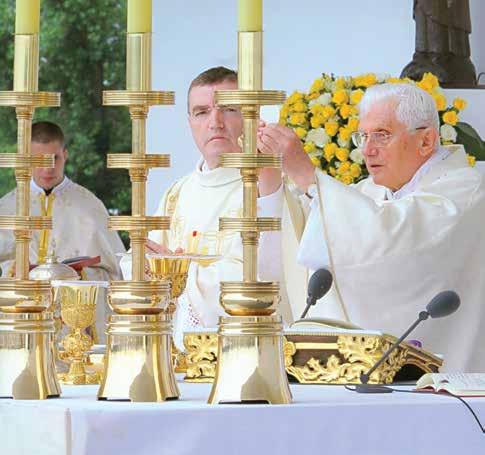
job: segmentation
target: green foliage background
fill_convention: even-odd
[[[131,148],[131,129],[128,111],[122,108],[107,108],[102,106],[102,91],[108,89],[123,89],[125,85],[125,53],[126,1],[115,0],[41,0],[40,69],[39,90],[61,92],[61,108],[37,109],[33,120],[49,120],[58,123],[63,129],[66,136],[69,156],[65,173],[74,181],[88,188],[102,200],[110,212],[127,213],[130,209],[131,188],[128,173],[122,170],[107,170],[106,165],[106,153],[111,152],[129,152]],[[0,90],[13,90],[13,37],[15,26],[15,0],[0,0]],[[16,148],[17,123],[14,109],[1,107],[0,112],[0,152],[14,152]],[[12,170],[0,169],[0,197],[15,187]]]

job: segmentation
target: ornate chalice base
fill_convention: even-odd
[[[56,295],[60,302],[62,320],[70,329],[70,333],[61,341],[65,351],[59,353],[59,358],[69,364],[69,371],[58,375],[60,382],[66,384],[75,385],[98,384],[100,379],[97,373],[88,373],[86,369],[88,353],[93,345],[93,339],[83,331],[95,322],[97,296],[99,287],[106,287],[109,283],[98,281],[64,281],[60,280],[52,282]]]
[[[126,400],[136,402],[153,402],[179,398],[179,392],[172,366],[171,351],[171,325],[170,318],[166,313],[156,315],[114,315],[110,317],[107,330],[107,353],[105,363],[104,378],[98,393],[98,400]]]
[[[208,402],[212,404],[239,403],[257,403],[284,404],[291,403],[292,397],[286,376],[283,358],[282,320],[280,316],[253,316],[251,317],[221,317],[219,321],[219,337],[218,360],[216,378]]]
[[[0,397],[4,398],[25,399],[44,399],[60,396],[61,390],[56,377],[52,346],[55,329],[52,313],[47,312],[43,313],[0,313]]]

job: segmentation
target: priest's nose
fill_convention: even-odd
[[[366,156],[373,156],[377,155],[378,152],[378,148],[373,145],[372,141],[366,141],[363,146],[362,149],[362,153]]]
[[[209,123],[209,127],[212,129],[223,129],[224,127],[224,121],[223,112],[219,109],[217,107],[213,107],[210,112]]]

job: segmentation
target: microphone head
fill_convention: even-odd
[[[438,318],[447,316],[453,313],[457,310],[460,305],[460,299],[457,293],[451,290],[447,290],[439,293],[430,301],[426,307],[427,311],[432,318]]]
[[[308,295],[315,301],[319,299],[325,295],[330,289],[333,281],[333,277],[331,273],[326,269],[322,268],[314,272],[309,281],[308,286]]]

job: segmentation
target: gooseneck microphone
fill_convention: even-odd
[[[317,300],[324,296],[330,289],[332,285],[333,279],[332,274],[326,269],[322,268],[314,272],[309,281],[308,286],[308,294],[306,307],[301,316],[301,319],[304,319],[311,306],[316,304]]]
[[[456,292],[449,290],[438,293],[426,306],[426,310],[419,313],[418,318],[406,331],[383,355],[372,367],[367,373],[362,373],[360,379],[362,384],[357,385],[355,390],[360,393],[388,393],[393,391],[389,387],[367,384],[371,375],[389,356],[412,331],[423,321],[429,318],[436,318],[445,317],[455,312],[458,308],[460,304],[460,298]]]

